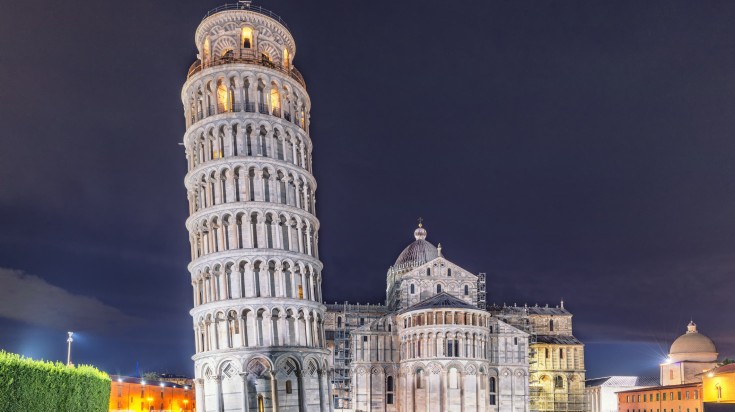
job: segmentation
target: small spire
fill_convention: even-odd
[[[693,320],[688,324],[687,329],[687,333],[698,333],[696,325],[693,321]]]
[[[438,256],[442,257],[442,246],[440,242],[437,247],[438,251]]]
[[[562,297],[561,302],[561,309],[564,309],[564,300]]]

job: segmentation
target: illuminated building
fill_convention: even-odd
[[[624,391],[618,392],[618,412],[636,412],[645,410],[651,412],[655,411],[664,412],[703,412],[702,399],[702,383],[689,383],[681,385],[661,386]]]
[[[360,411],[500,411],[529,412],[528,380],[529,368],[529,334],[499,319],[485,309],[484,276],[476,275],[448,260],[442,253],[441,245],[435,246],[426,239],[427,233],[420,223],[414,234],[415,240],[405,248],[387,274],[386,305],[357,305],[348,303],[329,305],[326,326],[330,347],[335,347],[332,362],[334,369],[334,408]]]
[[[693,321],[688,324],[686,333],[678,337],[671,346],[667,361],[661,364],[661,385],[665,386],[690,383],[697,383],[701,382],[700,374],[704,371],[712,369],[718,365],[717,360],[718,353],[714,344],[710,338],[698,332],[696,325]]]
[[[708,412],[711,410],[726,410],[724,404],[728,406],[730,411],[735,411],[735,363],[718,367],[702,374],[702,396],[704,404],[704,411]],[[722,407],[717,408],[715,404],[722,404]]]
[[[648,388],[624,391],[618,393],[618,410],[622,412],[645,410],[650,411],[659,410],[663,412],[673,411],[678,412],[698,412],[703,411],[703,373],[717,366],[717,350],[711,339],[698,332],[696,325],[693,321],[688,324],[686,333],[680,336],[672,343],[666,361],[660,365],[660,386]]]
[[[584,345],[573,335],[572,322],[572,314],[565,308],[563,300],[560,305],[554,307],[544,306],[494,306],[487,309],[501,320],[528,333],[530,337],[529,368],[529,398],[531,411],[548,412],[560,411],[579,412],[587,412],[587,406],[585,398],[585,382]]]
[[[618,412],[618,397],[617,393],[626,390],[640,389],[659,386],[659,377],[619,376],[611,376],[609,377],[589,379],[585,382],[585,391],[589,412]]]
[[[189,204],[189,217],[186,223],[191,245],[190,279],[193,289],[194,306],[192,310],[196,352],[194,356],[198,412],[247,411],[326,411],[330,408],[326,348],[323,329],[325,307],[321,302],[321,265],[318,249],[319,222],[315,215],[315,180],[312,174],[312,143],[309,134],[310,101],[303,78],[293,65],[296,54],[296,44],[284,21],[271,12],[243,1],[210,10],[199,25],[193,38],[199,54],[190,69],[181,94],[187,127],[183,140],[188,166],[185,182]]]
[[[151,381],[147,382],[142,379],[115,375],[111,375],[111,391],[109,407],[109,412],[144,412],[155,411],[178,412],[192,412],[196,410],[196,404],[194,391],[191,387],[168,382]]]

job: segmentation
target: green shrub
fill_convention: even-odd
[[[107,374],[91,366],[84,365],[70,367],[58,362],[37,361],[14,354],[0,351],[0,412],[108,412],[111,380]]]

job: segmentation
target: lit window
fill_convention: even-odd
[[[248,27],[244,27],[242,30],[242,47],[246,49],[248,49],[252,48],[252,29]]]
[[[290,58],[289,53],[287,49],[284,49],[283,52],[283,67],[287,69],[289,68],[290,64]]]

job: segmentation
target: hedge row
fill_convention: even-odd
[[[70,367],[58,362],[37,361],[14,354],[0,351],[0,412],[48,412],[52,411],[75,412],[108,412],[110,391],[110,379],[108,375],[91,366],[82,365],[74,367]]]

